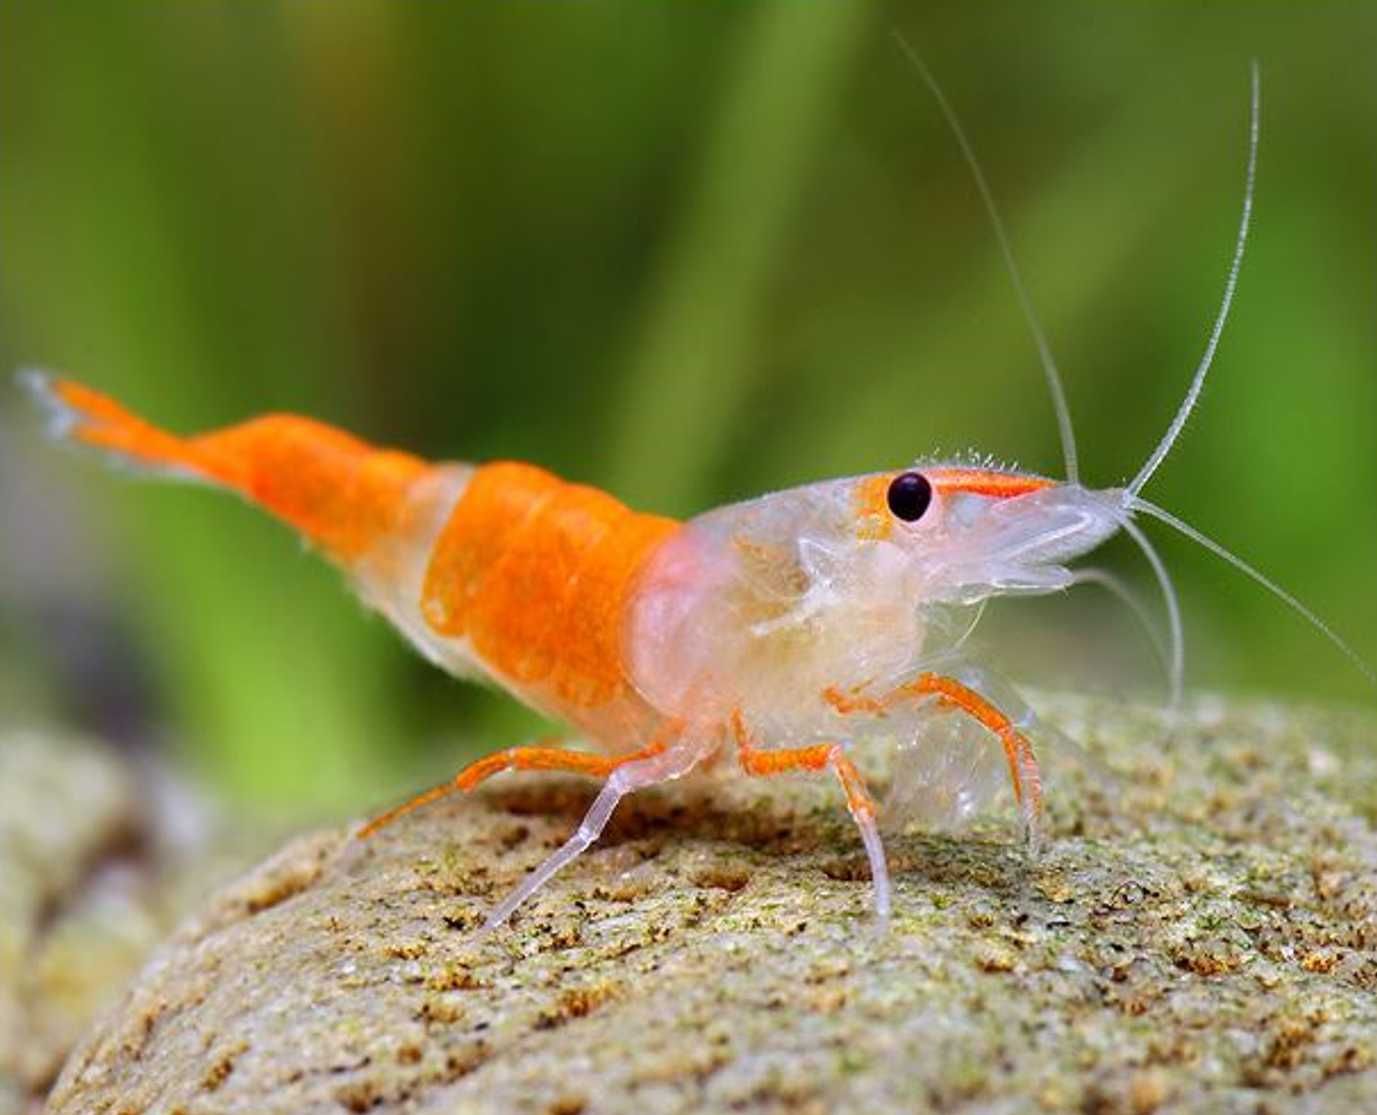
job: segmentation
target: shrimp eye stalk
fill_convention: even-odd
[[[927,478],[920,473],[910,471],[898,475],[890,484],[887,495],[887,503],[890,510],[896,517],[905,522],[915,522],[923,516],[932,501],[932,487]]]

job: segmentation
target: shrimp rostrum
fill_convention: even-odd
[[[1063,425],[1068,477],[1061,481],[1008,469],[943,461],[812,484],[710,511],[685,523],[632,511],[608,495],[522,463],[430,463],[406,453],[381,449],[307,418],[274,414],[201,435],[180,438],[148,424],[107,397],[70,380],[26,372],[24,380],[51,415],[54,433],[139,467],[230,489],[285,521],[343,569],[362,595],[435,664],[457,675],[489,679],[537,710],[570,723],[589,748],[515,747],[476,760],[451,780],[364,825],[365,838],[410,809],[510,769],[564,770],[601,779],[601,789],[573,836],[488,915],[491,929],[598,838],[622,797],[681,776],[721,753],[752,777],[811,771],[837,780],[865,845],[880,919],[890,913],[890,884],[873,797],[853,756],[880,740],[898,740],[921,757],[924,731],[937,715],[960,717],[985,742],[999,748],[1027,834],[1037,833],[1043,789],[1027,716],[1010,707],[998,682],[963,655],[964,637],[980,608],[994,596],[1059,593],[1080,581],[1071,563],[1123,529],[1141,545],[1162,582],[1173,636],[1172,677],[1180,686],[1180,623],[1164,568],[1134,520],[1141,512],[1181,530],[1262,581],[1261,575],[1140,495],[1194,403],[1225,317],[1247,226],[1246,203],[1226,297],[1187,399],[1161,443],[1130,485],[1096,491],[1078,481],[1068,419]],[[1257,90],[1255,77],[1247,201],[1256,149]],[[1044,364],[1059,401],[1061,388],[1049,358]]]

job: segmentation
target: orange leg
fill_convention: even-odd
[[[845,791],[848,807],[853,814],[859,813],[873,817],[877,810],[860,773],[838,743],[826,742],[791,749],[759,749],[752,744],[740,714],[735,712],[732,721],[732,729],[737,743],[739,760],[744,771],[753,776],[769,776],[798,771],[818,772],[830,767],[834,770]]]
[[[470,792],[489,777],[506,770],[556,770],[605,778],[623,764],[658,754],[664,750],[666,742],[658,739],[645,747],[627,755],[609,756],[568,750],[553,746],[538,745],[509,748],[479,759],[465,767],[451,780],[431,788],[371,820],[360,829],[357,835],[361,839],[369,837],[404,815],[456,792]]]
[[[823,692],[824,699],[842,715],[865,713],[882,716],[900,701],[935,696],[940,706],[962,712],[997,737],[1003,746],[1009,767],[1014,794],[1030,826],[1034,825],[1041,810],[1042,795],[1038,765],[1031,743],[1002,711],[972,688],[949,676],[925,672],[881,698],[872,697],[856,692],[846,693],[832,687]]]
[[[845,792],[848,808],[861,833],[870,863],[875,894],[875,909],[882,923],[887,921],[890,910],[890,884],[887,866],[876,822],[876,807],[862,776],[839,742],[824,742],[788,749],[759,749],[752,742],[740,712],[736,710],[732,715],[731,726],[737,745],[739,761],[743,770],[751,776],[769,776],[798,771],[818,772],[831,768],[837,776]]]

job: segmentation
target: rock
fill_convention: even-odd
[[[1049,836],[1034,861],[997,825],[950,837],[906,831],[888,838],[896,885],[894,923],[886,936],[874,931],[864,857],[832,785],[802,781],[752,782],[722,774],[626,801],[605,839],[492,936],[474,935],[486,909],[567,835],[591,797],[589,785],[550,775],[502,776],[478,794],[418,811],[362,846],[337,829],[300,838],[219,895],[159,949],[121,1005],[74,1052],[49,1100],[51,1113],[577,1112],[1075,1110],[1092,1112],[1377,1110],[1377,731],[1364,717],[1200,701],[1168,738],[1150,711],[1059,699],[1052,715],[1086,746],[1049,779]]]
[[[111,931],[86,932],[103,923],[92,907],[102,900],[93,892],[72,904],[86,883],[131,847],[138,822],[137,798],[128,774],[115,757],[100,746],[33,733],[0,737],[0,1113],[22,1111],[30,1095],[40,1093],[52,1080],[79,1031],[109,996],[113,984],[131,975],[158,934],[150,933],[130,957],[128,939],[139,936],[142,927],[126,923],[119,912],[107,908]],[[97,888],[113,902],[113,889],[102,882]]]
[[[71,1047],[96,1014],[116,1001],[123,986],[184,911],[194,887],[176,877],[175,856],[160,846],[170,818],[149,794],[150,772],[97,742],[37,731],[0,733],[0,1115],[24,1112],[51,1085]],[[197,845],[195,840],[182,842],[181,855]]]

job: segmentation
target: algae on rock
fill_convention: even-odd
[[[593,788],[562,776],[503,776],[478,794],[417,812],[362,846],[340,830],[303,837],[219,895],[160,949],[123,1003],[74,1053],[49,1101],[51,1112],[634,1112],[1198,1111],[1377,1110],[1377,733],[1366,719],[1202,700],[1169,737],[1150,711],[1059,699],[1050,717],[1083,741],[1089,758],[1049,779],[1049,836],[1035,861],[1000,834],[890,836],[896,915],[887,936],[874,933],[864,855],[830,783],[707,778],[628,798],[603,841],[520,910],[511,925],[481,940],[474,933],[491,904],[570,832]]]

